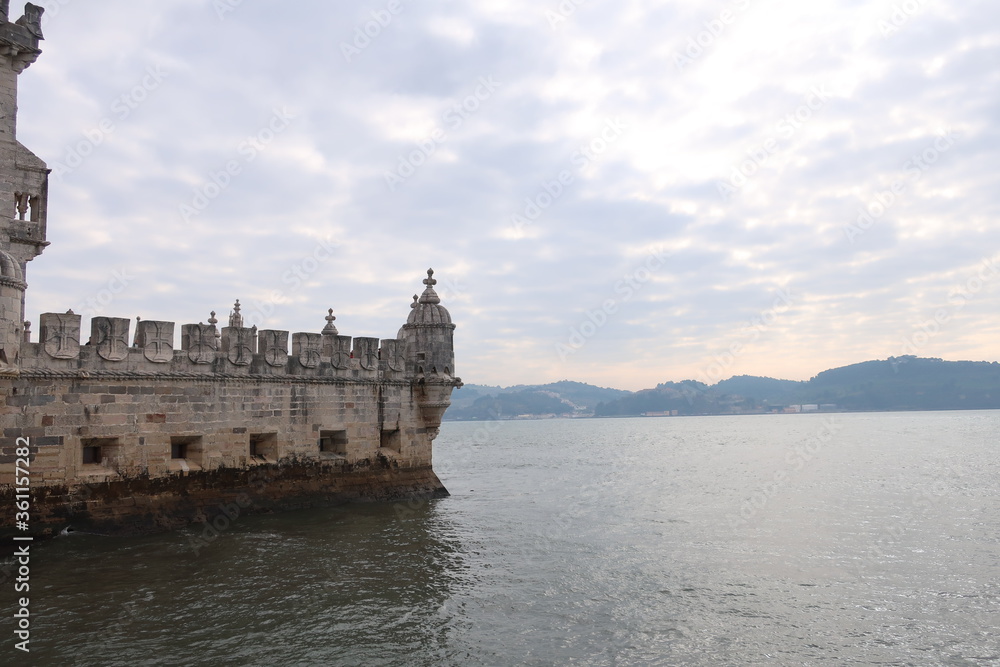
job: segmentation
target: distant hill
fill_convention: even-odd
[[[935,358],[923,358],[904,356],[881,361],[870,361],[825,371],[812,378],[801,395],[812,402],[835,403],[847,410],[915,410],[1000,408],[1000,366],[997,362],[945,361]]]
[[[617,400],[600,404],[595,409],[595,416],[639,415],[644,413],[677,410],[679,414],[733,414],[771,411],[793,405],[814,405],[831,409],[861,411],[888,410],[1000,409],[1000,366],[997,362],[945,361],[940,359],[905,356],[878,361],[868,361],[822,372],[806,382],[800,382],[753,376],[737,376],[710,386],[694,381],[661,384],[654,389],[640,391]]]
[[[944,361],[940,359],[904,356],[854,364],[824,371],[807,381],[795,381],[745,375],[732,377],[710,386],[698,381],[665,382],[653,388],[632,392],[565,380],[548,384],[505,387],[470,384],[454,391],[451,406],[444,417],[450,420],[482,420],[554,416],[628,416],[676,411],[679,415],[738,414],[771,412],[802,405],[828,410],[868,411],[889,410],[1000,409],[1000,365],[996,362]]]
[[[733,394],[756,399],[772,404],[779,404],[787,402],[793,402],[808,383],[800,381],[783,380],[766,377],[744,375],[733,377],[722,381],[711,387],[720,394]]]
[[[446,413],[445,418],[451,420],[475,420],[507,418],[522,416],[567,416],[590,414],[599,403],[615,400],[632,392],[622,390],[605,388],[583,383],[564,380],[543,385],[523,385],[505,387],[468,384],[454,391],[452,395],[452,405]]]

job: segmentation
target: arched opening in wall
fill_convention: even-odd
[[[28,219],[33,222],[37,222],[40,221],[41,215],[41,197],[37,195],[29,196],[29,208]]]

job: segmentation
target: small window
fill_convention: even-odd
[[[201,464],[202,440],[201,436],[174,436],[170,438],[171,454],[171,459],[176,460],[182,459]]]
[[[89,438],[81,440],[81,460],[84,465],[97,465],[113,467],[120,464],[121,444],[117,438]]]
[[[101,446],[92,445],[92,446],[83,446],[83,464],[100,464],[102,460],[101,453]]]
[[[330,430],[320,432],[320,436],[319,447],[321,452],[342,456],[346,456],[347,452],[348,438],[346,430]]]
[[[391,450],[396,452],[400,452],[401,444],[401,437],[400,432],[397,428],[393,430],[382,430],[380,436],[380,447]]]
[[[250,434],[249,454],[252,459],[267,461],[277,461],[277,433],[268,433],[266,434]]]

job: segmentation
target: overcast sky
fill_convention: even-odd
[[[223,322],[238,297],[250,326],[319,332],[332,306],[342,335],[394,337],[429,266],[456,324],[457,372],[467,382],[508,385],[570,379],[631,390],[688,377],[710,382],[744,373],[803,380],[826,368],[901,354],[995,361],[1000,339],[1000,186],[1000,6],[994,1],[942,2],[930,0],[534,1],[441,2],[435,1],[44,0],[44,53],[20,78],[19,139],[52,167],[47,250],[28,266],[28,316],[37,335],[39,312],[83,311],[85,332],[92,314],[186,322],[206,321],[215,309]]]

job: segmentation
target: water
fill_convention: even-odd
[[[453,497],[426,503],[367,505],[243,519],[196,554],[185,532],[133,539],[76,536],[52,541],[32,558],[32,654],[26,662],[5,638],[0,655],[12,664],[67,665],[891,665],[1000,665],[1000,411],[978,412],[802,415],[445,424],[435,448],[436,467]],[[9,584],[4,584],[4,608],[11,609]]]

